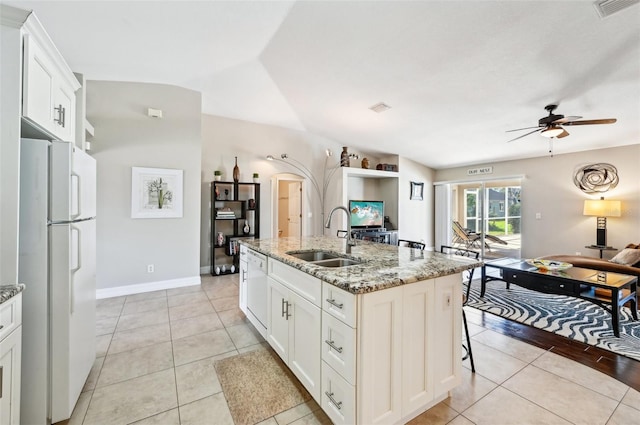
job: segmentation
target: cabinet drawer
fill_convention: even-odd
[[[547,293],[567,295],[579,295],[579,284],[572,282],[567,279],[558,278],[552,279],[525,273],[520,273],[513,271],[504,271],[503,276],[504,280],[510,283],[516,284],[520,286],[540,292]]]
[[[355,412],[355,387],[351,385],[346,381],[324,361],[322,363],[322,384],[321,407],[335,425],[351,425],[356,423]]]
[[[22,294],[20,293],[0,305],[0,342],[2,340],[21,324],[21,300]]]
[[[322,306],[323,310],[345,323],[352,328],[356,328],[356,295],[348,292],[328,283],[324,282],[322,284],[323,291],[322,300]]]
[[[321,307],[322,284],[321,280],[280,262],[269,258],[268,261],[268,272],[269,276],[276,279],[283,284],[318,307]]]
[[[356,330],[330,315],[324,310],[322,316],[322,359],[352,385],[356,383],[356,375],[355,371],[356,357],[355,349],[356,341]]]

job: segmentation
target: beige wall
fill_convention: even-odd
[[[299,171],[287,164],[279,161],[267,161],[265,157],[269,154],[279,158],[281,153],[288,153],[290,157],[298,161],[311,171],[321,186],[326,155],[324,150],[330,148],[335,155],[330,159],[329,165],[338,163],[342,145],[325,138],[305,132],[204,114],[202,118],[202,156],[201,189],[202,203],[201,208],[200,263],[202,272],[207,273],[210,260],[210,183],[213,179],[213,171],[220,168],[223,172],[223,180],[230,179],[236,155],[240,172],[240,181],[251,181],[253,172],[259,173],[261,186],[260,238],[272,238],[271,179],[275,174],[288,173],[303,175]],[[303,198],[303,220],[302,227],[304,235],[321,234],[320,199],[310,183],[305,180]],[[336,186],[330,185],[326,209],[334,207]]]
[[[434,233],[433,229],[434,215],[434,195],[433,186],[435,171],[423,165],[409,159],[400,157],[399,160],[399,183],[398,220],[399,238],[417,241],[425,241],[427,247],[433,247],[434,243]],[[410,200],[410,196],[411,186],[410,182],[424,183],[423,200]]]
[[[189,283],[199,283],[200,193],[201,126],[200,93],[173,86],[155,84],[89,81],[87,88],[87,117],[95,129],[91,153],[97,161],[97,288],[101,290],[147,284],[151,286],[160,282],[172,286]],[[183,218],[131,219],[131,168],[140,167],[178,169],[183,170]],[[163,110],[163,119],[150,118],[146,114],[149,107]],[[156,266],[154,273],[147,273],[148,264]]]
[[[493,166],[493,173],[487,179],[522,175],[522,257],[533,257],[556,253],[574,254],[580,251],[583,255],[598,256],[598,251],[586,249],[586,245],[596,244],[596,218],[582,215],[584,199],[598,199],[598,195],[585,194],[573,184],[573,177],[577,169],[585,165],[604,162],[612,164],[618,169],[620,181],[617,187],[604,194],[607,199],[622,200],[622,217],[608,219],[608,244],[620,249],[629,243],[640,243],[640,181],[637,174],[640,169],[640,144],[628,146],[522,160],[480,164],[473,166],[439,170],[435,174],[435,180],[439,182],[472,180],[467,176],[467,169],[482,166]],[[536,213],[540,213],[541,218],[536,220]]]

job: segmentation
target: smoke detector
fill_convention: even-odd
[[[636,4],[640,3],[640,0],[599,0],[594,3],[594,7],[595,7],[598,14],[601,18],[605,18],[622,10],[632,6]]]

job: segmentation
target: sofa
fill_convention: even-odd
[[[592,257],[576,255],[550,255],[539,258],[543,259],[567,262],[572,264],[573,266],[603,271],[635,276],[640,280],[640,260],[632,261],[640,255],[640,244],[629,244],[613,258],[609,260]],[[640,286],[637,291],[640,295]],[[626,264],[631,260],[631,264]]]

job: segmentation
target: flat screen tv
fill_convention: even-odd
[[[349,209],[351,213],[351,225],[352,229],[382,228],[384,224],[384,201],[349,200]]]

